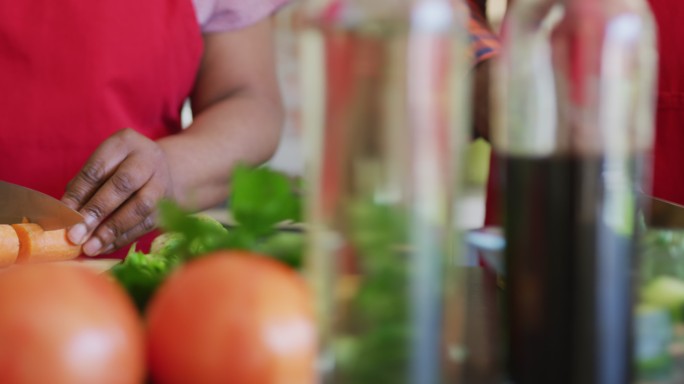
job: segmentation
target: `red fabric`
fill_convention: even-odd
[[[679,25],[684,18],[684,0],[651,0],[650,4],[658,26],[659,56],[658,92],[655,134],[653,172],[653,194],[658,197],[684,204],[684,44],[684,29]],[[502,183],[500,170],[496,161],[496,155],[493,153],[487,190],[486,225],[499,225],[499,187]]]
[[[659,46],[659,87],[657,105],[655,149],[654,156],[654,188],[653,192],[655,196],[679,203],[684,203],[684,44],[684,28],[680,27],[684,16],[684,2],[677,0],[651,0],[651,6],[658,26]]]
[[[191,0],[105,0],[91,1],[69,0],[0,1],[0,110],[2,133],[0,137],[0,179],[36,189],[58,198],[62,196],[68,181],[73,178],[98,145],[117,130],[128,127],[156,139],[180,130],[180,109],[191,89],[198,68],[202,50],[201,34],[195,16]]]

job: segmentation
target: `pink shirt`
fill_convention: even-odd
[[[203,32],[207,33],[212,32],[219,32],[237,29],[248,26],[267,17],[280,7],[286,4],[290,0],[193,0],[197,18]]]

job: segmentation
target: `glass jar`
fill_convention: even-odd
[[[308,217],[310,245],[307,273],[316,293],[320,331],[322,383],[436,383],[458,375],[458,361],[462,358],[460,304],[455,270],[461,242],[453,225],[454,194],[460,178],[459,156],[464,153],[470,126],[468,102],[471,60],[465,28],[466,8],[455,9],[451,0],[359,0],[311,1],[307,3],[300,47],[303,73],[304,134],[307,139]]]
[[[657,59],[654,24],[648,7],[643,0],[516,0],[504,27],[504,48],[501,60],[499,106],[494,141],[501,172],[503,219],[506,241],[506,287],[508,351],[508,372],[513,383],[628,383],[632,378],[632,336],[637,245],[639,234],[637,215],[640,193],[649,191],[649,154],[652,146],[656,63]]]

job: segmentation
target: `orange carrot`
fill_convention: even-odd
[[[19,244],[19,240],[15,231],[10,225],[2,224],[4,225],[0,225],[0,268],[8,266],[14,263],[18,256],[20,246]]]
[[[12,225],[19,239],[19,249],[17,263],[26,263],[69,260],[78,257],[81,253],[81,246],[71,243],[67,238],[65,229],[46,231],[38,224],[26,223]]]

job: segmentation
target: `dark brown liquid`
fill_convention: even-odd
[[[624,213],[609,207],[629,208],[630,200],[617,192],[611,181],[615,164],[609,165],[604,158],[581,159],[568,157],[535,159],[508,157],[503,160],[506,191],[505,195],[506,257],[506,294],[507,310],[506,333],[508,337],[508,373],[515,384],[554,383],[593,384],[623,384],[631,381],[631,320],[633,301],[632,283],[635,267],[635,250],[634,237],[610,223],[609,218],[621,217]],[[628,228],[635,228],[634,219],[625,214],[622,218]],[[629,173],[635,162],[617,167]]]

